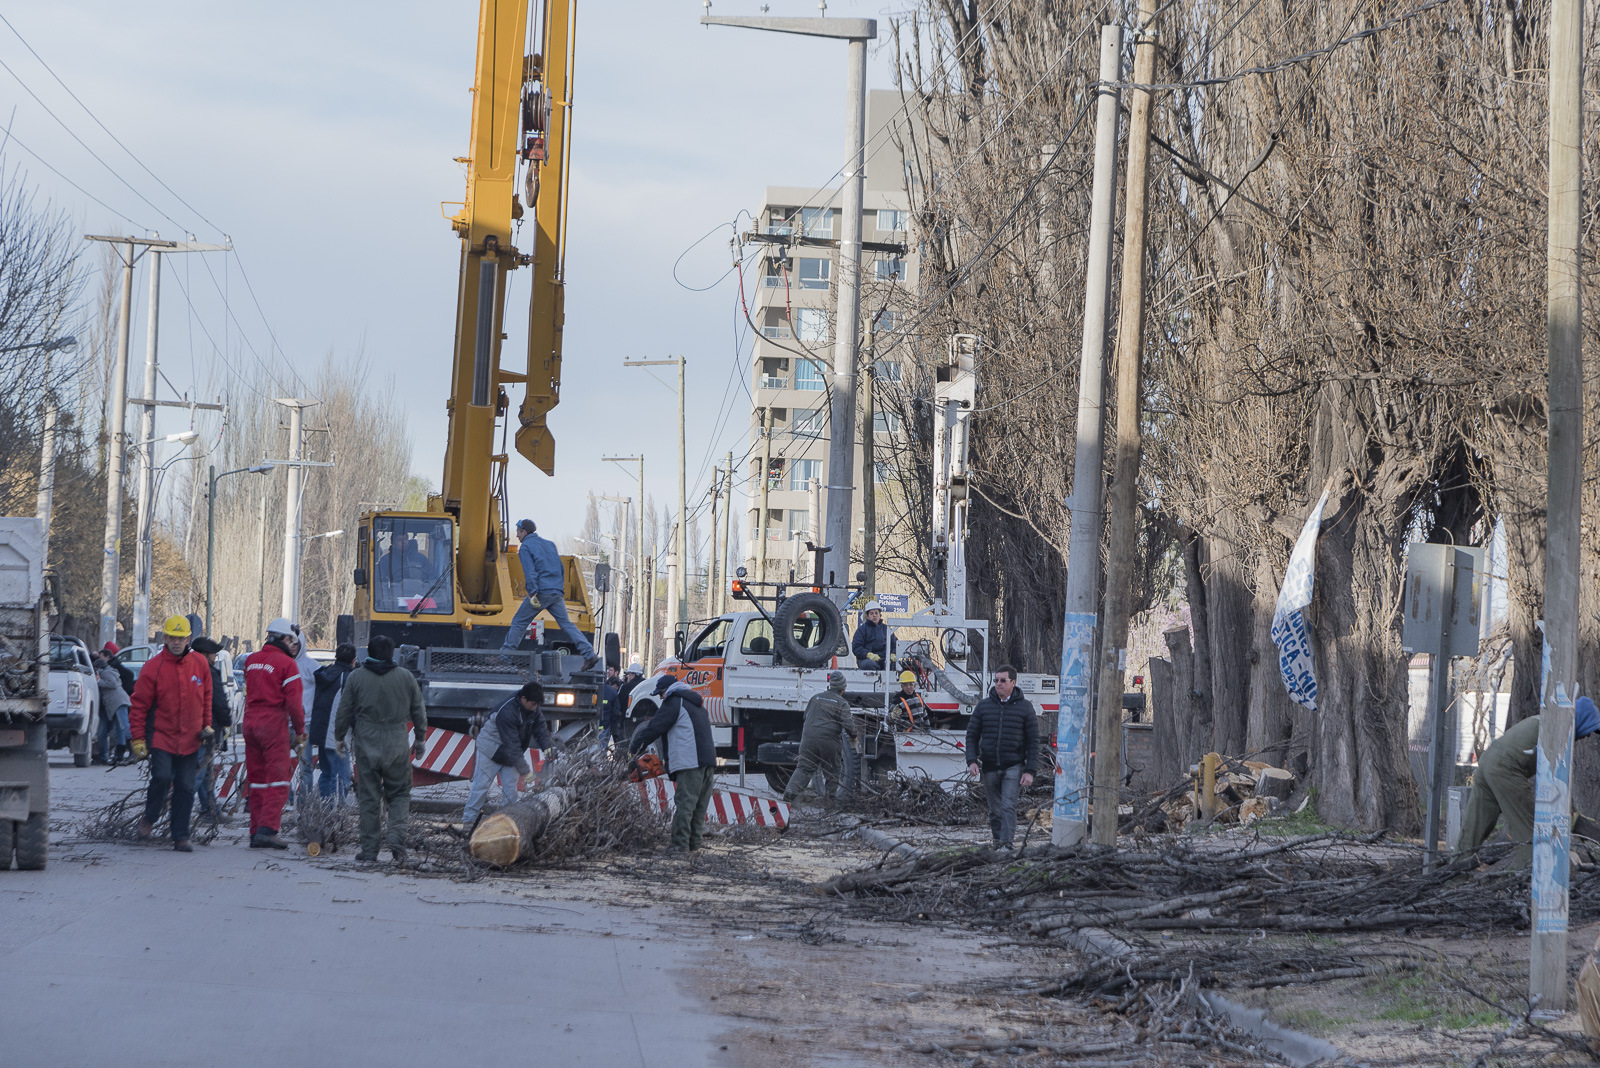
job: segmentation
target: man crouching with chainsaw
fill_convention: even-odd
[[[661,698],[659,711],[635,732],[631,741],[630,752],[636,755],[659,740],[668,773],[675,785],[671,844],[674,852],[700,849],[705,819],[713,790],[716,759],[712,730],[701,696],[686,684],[670,675],[664,675],[655,683],[654,694]]]

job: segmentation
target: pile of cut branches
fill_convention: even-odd
[[[848,811],[860,814],[878,822],[911,824],[929,826],[965,826],[984,823],[987,819],[986,806],[974,783],[970,780],[949,784],[930,778],[924,771],[909,775],[894,774],[873,783],[864,784],[843,806]]]
[[[144,814],[148,786],[142,784],[123,797],[84,817],[75,828],[77,835],[87,840],[107,842],[116,841],[139,842],[138,829]],[[209,816],[202,816],[196,807],[191,820],[191,841],[209,845],[217,836],[221,828],[216,807]],[[151,841],[164,840],[170,842],[170,792],[151,834]]]

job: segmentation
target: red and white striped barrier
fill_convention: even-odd
[[[707,814],[708,821],[716,824],[757,826],[783,828],[789,820],[790,808],[787,802],[761,797],[752,793],[736,789],[717,787],[713,791]],[[669,814],[673,811],[674,783],[664,776],[644,780],[637,784],[642,798],[649,807],[664,814]]]

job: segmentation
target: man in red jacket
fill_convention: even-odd
[[[212,677],[206,657],[188,648],[192,629],[184,615],[168,616],[161,631],[164,648],[144,664],[135,685],[129,711],[132,750],[136,759],[149,757],[151,774],[144,815],[138,829],[140,840],[149,840],[169,790],[172,794],[171,823],[174,850],[191,853],[190,824],[199,751],[213,732],[211,725]]]
[[[241,726],[246,748],[246,770],[251,828],[250,848],[288,849],[279,835],[282,811],[287,800],[294,767],[290,743],[291,729],[296,747],[305,744],[305,722],[301,672],[295,658],[299,646],[291,622],[280,617],[268,624],[266,640],[261,649],[247,659],[245,666],[246,705]]]

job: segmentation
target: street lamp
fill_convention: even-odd
[[[266,474],[274,469],[274,464],[265,462],[253,466],[217,473],[213,464],[209,468],[208,516],[207,579],[205,605],[205,627],[207,635],[211,635],[212,616],[215,497],[217,484],[221,478],[240,473]]]
[[[77,343],[75,336],[67,335],[61,337],[38,342],[34,342],[0,348],[0,352],[22,351],[28,349],[36,349],[44,353],[75,347]]]

